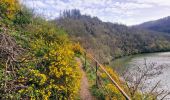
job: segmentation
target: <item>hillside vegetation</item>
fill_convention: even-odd
[[[122,56],[139,53],[146,52],[165,51],[170,49],[170,39],[168,35],[161,35],[157,33],[150,32],[127,27],[123,25],[108,23],[100,21],[97,17],[93,18],[85,15],[81,15],[78,10],[69,11],[65,11],[60,19],[56,21],[47,21],[39,16],[35,16],[31,11],[22,5],[16,0],[0,0],[0,100],[79,100],[79,92],[81,75],[79,65],[81,61],[78,63],[76,60],[78,56],[83,62],[86,58],[86,65],[83,71],[85,71],[89,80],[90,89],[95,97],[100,100],[106,100],[110,99],[117,100],[124,100],[123,96],[117,88],[110,81],[105,72],[98,68],[98,73],[91,69],[95,67],[96,62],[92,62],[91,60],[84,57],[84,50],[81,45],[91,54],[96,58],[100,59],[103,63],[107,63],[111,60]],[[134,100],[141,100],[145,97],[145,100],[154,100],[158,93],[152,91],[149,93],[142,93],[138,88],[141,84],[139,81],[134,91],[134,84],[130,85],[124,81],[120,79],[118,74],[110,67],[104,67],[117,84]],[[100,77],[98,85],[96,83],[97,77]],[[144,76],[148,74],[149,73],[145,73]],[[147,69],[146,72],[150,72]],[[145,78],[143,77],[139,79]]]
[[[17,0],[0,0],[0,100],[21,100],[19,99],[27,100],[50,100],[48,99],[57,100],[75,99],[78,96],[79,86],[81,76],[78,65],[74,58],[75,58],[74,47],[72,42],[68,38],[67,34],[62,30],[58,28],[53,24],[48,22],[43,19],[38,17],[34,17],[34,16],[29,10],[24,7],[21,8]]]
[[[86,50],[92,54],[101,61],[105,63],[109,63],[110,61],[111,60],[116,58],[119,57],[133,54],[150,52],[165,51],[169,50],[170,48],[170,36],[164,34],[160,34],[156,32],[153,32],[140,29],[137,29],[125,26],[125,25],[109,23],[110,22],[103,22],[96,17],[92,17],[85,15],[81,15],[80,11],[75,9],[76,10],[66,11],[64,12],[59,19],[54,20],[57,24],[57,26],[59,26],[64,29],[68,32],[70,37],[75,41],[80,42]]]
[[[0,99],[5,100],[21,100],[19,99],[28,100],[79,100],[79,92],[81,75],[78,62],[76,62],[75,57],[79,56],[84,53],[81,45],[70,41],[68,37],[66,32],[56,26],[54,23],[46,21],[40,17],[35,17],[33,13],[28,9],[18,3],[17,0],[0,0],[0,11],[1,9],[0,18]],[[114,98],[118,98],[120,95],[122,99],[124,98],[114,85],[108,83],[105,87],[111,91],[109,95],[103,92],[103,96]],[[112,72],[112,76],[117,78],[118,82],[118,75]],[[98,99],[105,99],[105,97],[101,98]],[[111,68],[110,71],[114,71]],[[91,75],[95,76],[95,73]],[[109,89],[111,86],[112,90]]]
[[[170,16],[156,20],[147,22],[134,26],[134,27],[141,28],[145,29],[159,32],[170,33],[170,27],[169,29],[170,25]]]

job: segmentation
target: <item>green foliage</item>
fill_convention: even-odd
[[[106,91],[103,90],[103,88],[97,88],[96,85],[94,85],[91,87],[91,91],[94,96],[97,97],[98,100],[106,100]]]
[[[99,71],[98,75],[99,79],[98,81],[99,83],[97,87],[96,84],[96,75],[95,70],[92,69],[93,63],[92,61],[91,63],[89,59],[87,62],[87,66],[86,70],[87,76],[89,80],[90,88],[92,94],[99,100],[123,100],[125,99],[117,88],[112,83],[105,73],[98,68],[98,73]],[[124,84],[123,86],[123,81],[121,81],[118,74],[110,67],[105,66],[106,71],[111,75],[111,76],[119,85],[120,86],[125,90],[126,90],[126,86]],[[128,91],[127,92],[128,94]]]
[[[16,99],[51,100],[68,100],[72,100],[76,98],[79,92],[80,80],[81,76],[77,62],[75,60],[75,54],[77,50],[81,48],[76,49],[72,42],[69,40],[67,34],[62,30],[56,27],[53,23],[45,21],[44,19],[38,17],[34,18],[30,11],[24,8],[23,10],[13,13],[6,18],[5,16],[7,10],[10,9],[9,7],[13,6],[14,0],[10,2],[7,0],[2,0],[8,3],[7,5],[11,4],[11,6],[5,6],[1,5],[0,7],[5,7],[1,14],[1,18],[9,20],[13,24],[9,24],[13,27],[9,29],[9,34],[13,37],[15,37],[14,41],[16,40],[17,45],[22,47],[23,50],[22,55],[19,56],[17,60],[13,66],[17,67],[15,70],[15,77],[10,78],[10,76],[8,81],[4,73],[5,67],[5,62],[0,67],[2,68],[0,71],[0,79],[1,79],[0,83],[2,83],[0,88],[4,86],[4,81],[18,83],[16,84],[11,85],[18,88],[12,89],[14,88],[5,87],[13,92],[6,93],[7,95],[0,96],[0,100],[1,99]],[[7,23],[1,22],[5,25],[9,25]],[[5,4],[7,3],[1,2],[0,4]],[[1,63],[1,58],[0,61]]]
[[[0,0],[0,18],[2,18],[4,22],[10,23],[9,22],[9,20],[13,20],[15,18],[15,14],[17,13],[19,8],[20,8],[19,4],[17,0]]]
[[[29,67],[26,67],[28,71],[24,76],[24,77],[30,79],[25,82],[28,84],[30,84],[28,88],[20,90],[19,92],[21,93],[21,97],[24,98],[24,95],[28,95],[26,96],[33,99],[44,98],[45,100],[52,99],[74,99],[76,96],[78,92],[79,88],[80,75],[78,66],[75,61],[74,56],[73,48],[72,44],[68,39],[65,33],[64,32],[57,29],[51,24],[47,22],[46,22],[36,25],[35,29],[29,30],[29,32],[33,31],[35,33],[30,33],[32,38],[29,46],[30,52],[29,52],[32,57],[33,62],[31,61],[28,62]]]
[[[76,56],[81,57],[79,56],[84,54],[84,50],[80,44],[78,43],[74,43],[73,48],[73,50],[76,55]]]
[[[13,20],[14,25],[22,25],[22,26],[26,24],[30,24],[33,18],[33,15],[30,11],[30,10],[24,7],[23,8],[23,9],[18,11],[15,15],[15,18]]]
[[[100,77],[105,80],[105,86],[104,87],[107,94],[106,95],[105,94],[106,98],[110,98],[114,100],[115,99],[120,100],[124,100],[124,98],[122,94],[120,92],[114,85],[115,84],[112,84],[109,80],[109,79],[105,73],[103,72]],[[124,86],[122,81],[120,79],[119,75],[110,67],[105,66],[105,68],[106,70],[117,83],[121,88],[125,90],[126,87]]]
[[[12,23],[10,29],[6,27],[10,36],[15,38],[12,42],[16,44],[13,50],[22,49],[21,54],[17,54],[17,59],[13,60],[9,63],[6,59],[4,55],[0,55],[0,95],[0,99],[12,99],[17,100],[22,99],[45,100],[74,100],[78,95],[80,84],[79,85],[81,76],[80,71],[78,65],[75,60],[75,54],[79,55],[83,54],[83,50],[80,44],[73,44],[68,38],[67,34],[60,28],[56,28],[56,24],[46,21],[39,17],[33,18],[33,14],[27,9],[19,10],[20,6],[16,0],[0,0],[0,19],[4,19],[0,23],[3,26],[8,26],[8,22]],[[93,27],[96,23],[91,22],[91,18],[87,20],[91,23],[84,23],[77,21],[76,25],[78,25],[75,30],[76,30],[74,38],[80,39],[80,43],[85,46],[91,44],[92,50],[98,50],[94,52],[100,55],[101,53],[100,57],[104,57],[105,53],[109,61],[113,56],[118,57],[131,54],[153,50],[155,51],[159,50],[170,49],[166,46],[170,43],[164,38],[160,38],[155,42],[155,36],[153,40],[147,37],[147,41],[145,44],[145,36],[141,35],[137,36],[142,41],[137,41],[138,39],[133,40],[136,35],[134,32],[133,36],[129,36],[129,33],[127,27],[119,25],[109,25],[109,23],[104,24]],[[109,98],[113,99],[124,100],[121,94],[114,85],[109,83],[109,81],[103,72],[100,77],[102,77],[105,85],[103,89],[97,88],[94,82],[95,76],[91,69],[86,68],[91,86],[91,90],[95,96],[103,100]],[[110,68],[106,67],[107,70],[117,83],[123,87],[123,89],[126,89],[116,73]],[[74,20],[81,17],[80,12],[76,10],[76,16],[72,15],[65,15],[68,16],[73,17]],[[72,27],[66,31],[74,32],[72,26],[68,24],[66,19],[66,26]],[[141,97],[140,93],[134,98],[137,100]],[[84,33],[84,31],[91,34],[86,36]],[[5,31],[0,29],[0,32],[7,34]],[[102,35],[100,34],[106,31],[107,35]],[[100,23],[98,19],[94,18],[93,20]],[[108,30],[114,33],[115,31],[115,35],[112,35]],[[114,27],[116,31],[109,29]],[[125,31],[119,31],[122,27]],[[105,30],[106,26],[111,28]],[[151,45],[145,45],[151,42]],[[152,95],[147,98],[153,98]],[[9,64],[8,68],[4,67]],[[14,66],[13,70],[9,69]],[[96,33],[100,33],[99,37]],[[99,31],[99,28],[104,30]],[[75,37],[80,35],[80,38]],[[100,48],[103,51],[98,51]],[[123,39],[128,36],[126,40]],[[67,20],[70,21],[72,24],[72,20]],[[121,44],[116,45],[118,42]],[[131,44],[132,42],[137,44]],[[5,74],[9,72],[9,75]],[[5,86],[6,83],[9,86]],[[6,92],[7,89],[10,92]],[[119,38],[119,33],[121,34]],[[82,35],[79,33],[82,32]]]

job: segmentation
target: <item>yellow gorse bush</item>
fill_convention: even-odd
[[[124,100],[125,99],[116,87],[112,84],[110,84],[108,83],[105,87],[105,88],[109,94],[107,94],[106,99],[108,97],[112,99],[113,100]]]
[[[30,76],[33,78],[30,78],[30,80],[36,82],[41,85],[43,85],[47,80],[47,78],[45,74],[41,74],[38,70],[30,70]]]
[[[80,79],[81,77],[79,68],[74,56],[75,56],[73,49],[73,45],[68,39],[66,35],[57,33],[58,31],[55,29],[50,29],[54,27],[48,26],[46,22],[45,24],[45,29],[43,24],[40,28],[40,26],[38,26],[38,30],[34,31],[37,33],[33,34],[34,37],[34,34],[36,38],[30,42],[30,50],[31,48],[30,54],[31,52],[33,62],[30,62],[31,66],[28,69],[26,77],[29,79],[27,83],[30,83],[29,87],[25,89],[19,91],[21,95],[21,97],[26,94],[29,98],[36,99],[42,99],[47,100],[51,99],[64,100],[73,100],[78,94],[79,89],[80,85]],[[47,29],[51,30],[52,31],[47,31]]]
[[[19,26],[20,24],[16,25],[18,32],[12,34],[20,40],[20,36],[24,37],[18,43],[22,42],[21,45],[24,45],[25,49],[26,49],[23,55],[23,59],[21,66],[16,70],[17,76],[14,78],[16,83],[19,88],[15,89],[15,92],[11,93],[8,99],[15,100],[23,99],[30,100],[73,100],[77,97],[80,85],[80,79],[81,77],[79,68],[77,63],[75,59],[74,45],[72,44],[63,30],[56,28],[55,25],[40,18],[31,18],[31,23],[26,23],[24,17],[20,16],[16,16],[22,11],[19,11],[20,7],[17,0],[0,0],[0,19],[4,19],[4,23],[24,23]],[[24,19],[16,19],[18,18],[22,18]],[[77,48],[80,49],[79,45]]]
[[[82,47],[79,43],[75,43],[73,46],[73,51],[78,54],[83,54],[84,52],[83,48]]]
[[[10,19],[13,19],[16,13],[17,11],[18,13],[19,8],[19,4],[17,0],[0,0],[0,16],[2,17],[6,17]]]
[[[105,98],[105,99],[110,98],[112,99],[110,100],[124,100],[125,99],[122,95],[120,91],[114,86],[115,85],[110,82],[109,82],[107,83],[106,84],[104,87],[107,92],[107,94]],[[124,88],[121,84],[123,83],[121,81],[118,74],[110,67],[105,66],[105,68],[107,71],[111,76],[118,84],[122,86],[122,88]],[[101,73],[101,75],[100,76],[104,79],[109,80],[106,74],[105,73]]]
[[[75,52],[71,51],[72,46],[70,45],[68,45],[63,47],[59,47],[57,48],[59,49],[50,51],[49,55],[46,55],[45,58],[50,58],[48,59],[54,62],[51,62],[50,66],[49,67],[49,73],[50,77],[54,77],[53,78],[58,80],[59,83],[63,83],[57,86],[59,86],[58,89],[60,91],[64,91],[68,93],[68,98],[73,99],[78,92],[80,80],[80,76],[78,66],[74,61],[71,61],[69,60],[75,58],[73,57],[74,53]],[[67,49],[70,48],[69,50]],[[54,83],[53,81],[52,83]],[[47,57],[48,56],[50,57]]]

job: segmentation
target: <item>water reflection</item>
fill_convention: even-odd
[[[121,74],[124,70],[125,68],[132,69],[134,69],[132,68],[136,66],[135,65],[145,66],[144,65],[144,61],[146,60],[144,60],[145,58],[148,63],[153,63],[157,66],[162,66],[165,68],[162,71],[162,73],[156,77],[152,78],[153,79],[148,80],[146,84],[147,84],[151,87],[155,85],[155,83],[161,80],[161,83],[160,81],[161,87],[160,85],[159,90],[165,90],[170,91],[170,52],[165,52],[163,53],[155,53],[139,55],[132,56],[124,58],[119,59],[113,62],[112,64],[117,71]],[[170,96],[167,97],[170,98]]]

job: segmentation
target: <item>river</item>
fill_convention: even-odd
[[[133,65],[138,65],[143,66],[143,65],[145,61],[146,58],[146,62],[150,63],[154,63],[157,66],[164,66],[164,67],[161,74],[159,76],[155,77],[150,80],[151,81],[150,86],[154,85],[157,81],[162,81],[160,82],[161,86],[159,87],[160,91],[161,89],[165,90],[169,90],[170,92],[170,52],[163,52],[159,53],[154,53],[142,54],[130,56],[125,57],[118,59],[117,59],[111,63],[111,67],[112,65],[114,69],[120,74],[122,74],[125,70],[126,69],[128,68],[129,69],[136,66]],[[169,95],[168,98],[170,97]]]

